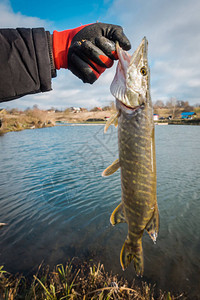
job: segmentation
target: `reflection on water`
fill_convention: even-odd
[[[43,260],[52,266],[58,263],[63,263],[69,258],[76,256],[86,259],[92,259],[99,260],[105,264],[105,269],[124,275],[128,279],[136,278],[132,264],[125,272],[120,271],[119,254],[127,233],[127,224],[121,224],[113,228],[109,223],[110,214],[120,201],[120,176],[119,171],[107,178],[102,178],[101,173],[109,164],[117,158],[117,131],[112,125],[107,134],[103,135],[103,126],[64,126],[58,127],[12,133],[7,134],[0,138],[0,164],[1,168],[0,185],[0,222],[6,222],[10,225],[0,231],[0,265],[5,265],[5,269],[12,272],[33,272]],[[157,164],[158,182],[158,200],[160,215],[160,231],[157,245],[153,244],[149,237],[145,234],[143,240],[145,263],[145,280],[156,283],[158,287],[167,290],[180,291],[185,290],[190,292],[190,298],[197,296],[200,292],[200,217],[199,193],[200,179],[200,126],[156,126],[156,135]]]

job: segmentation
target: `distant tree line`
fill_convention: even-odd
[[[168,110],[168,114],[170,114],[172,118],[175,118],[180,117],[181,112],[187,112],[196,111],[200,109],[200,104],[193,105],[195,106],[190,105],[188,101],[178,100],[177,98],[173,97],[172,97],[164,103],[162,100],[157,100],[153,105],[154,109],[154,113],[159,114],[160,110],[160,109],[164,109]]]
[[[200,110],[200,102],[199,104],[191,105],[188,101],[178,100],[177,98],[173,97],[171,98],[165,102],[162,100],[156,100],[153,104],[155,114],[156,113],[158,113],[159,109],[166,109],[170,110],[173,115],[176,115],[181,112],[187,112],[196,110]],[[16,108],[8,109],[6,109],[7,112],[14,115],[15,114],[22,114],[24,113],[29,114],[34,111],[34,113],[36,113],[43,110],[41,110],[35,103],[32,108],[28,107],[23,111]],[[85,108],[80,108],[80,111],[89,111],[93,112],[101,110],[102,111],[111,111],[115,110],[115,101],[111,101],[108,105],[99,107],[93,107],[92,109],[88,110]],[[63,112],[67,113],[71,112],[71,108],[67,107],[64,109],[58,109],[54,107],[50,107],[52,108],[45,110],[48,111],[53,111],[56,113]]]
[[[200,104],[193,105],[195,106],[190,105],[188,101],[178,100],[177,98],[173,97],[164,103],[165,102],[161,100],[157,100],[154,104],[154,108],[166,108],[171,109],[169,108],[175,107],[185,109],[183,110],[187,112],[190,111],[194,109],[194,107],[200,107]]]

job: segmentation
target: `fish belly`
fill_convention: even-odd
[[[137,275],[142,275],[143,271],[142,237],[145,228],[153,240],[155,237],[155,227],[158,227],[157,214],[156,191],[156,176],[155,153],[154,130],[154,126],[153,122],[144,111],[140,111],[136,116],[132,118],[129,116],[121,114],[118,121],[119,128],[118,131],[119,153],[119,158],[121,170],[122,205],[123,207],[125,219],[128,224],[128,235],[124,245],[122,248],[120,260],[124,270],[133,258]],[[126,254],[130,256],[125,257]],[[156,215],[154,219],[154,214]],[[124,253],[126,248],[126,253]]]

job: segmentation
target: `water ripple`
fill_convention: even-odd
[[[6,228],[0,231],[0,265],[5,264],[7,270],[13,272],[25,272],[40,264],[43,259],[52,266],[74,256],[99,259],[106,265],[106,269],[122,274],[119,263],[119,253],[127,234],[127,227],[125,223],[113,228],[109,222],[110,215],[121,200],[120,171],[107,178],[101,178],[101,172],[117,158],[117,132],[112,125],[107,135],[103,135],[103,126],[93,126],[67,127],[63,126],[8,134],[0,138],[0,163],[1,167],[0,188],[0,221],[10,223]],[[146,234],[143,239],[145,263],[145,277],[165,289],[181,290],[187,287],[196,292],[200,292],[198,283],[193,279],[199,275],[200,227],[200,208],[199,204],[200,196],[199,180],[200,176],[200,128],[196,126],[156,126],[156,141],[158,184],[157,188],[160,217],[160,230],[158,242],[154,246]],[[132,279],[134,273],[131,268],[123,274]]]

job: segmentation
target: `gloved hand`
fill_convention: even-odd
[[[116,41],[118,41],[120,46],[125,50],[130,50],[131,46],[130,42],[124,34],[123,30],[120,26],[102,23],[93,23],[95,24],[86,25],[73,29],[59,32],[55,31],[53,33],[53,49],[54,61],[56,69],[67,68],[70,70],[84,82],[93,84],[105,70],[106,68],[110,68],[113,64],[113,60],[118,59],[115,46]]]

